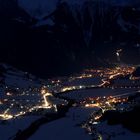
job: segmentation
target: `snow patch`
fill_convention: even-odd
[[[19,6],[22,8],[33,17],[38,18],[36,19],[41,19],[42,17],[50,15],[53,11],[55,11],[56,8],[58,3],[58,0],[18,0],[19,2]]]
[[[38,131],[28,139],[31,140],[36,140],[40,139],[40,136],[45,139],[50,140],[90,140],[93,138],[87,134],[86,134],[84,129],[80,128],[80,126],[76,126],[85,120],[89,117],[90,113],[94,111],[94,109],[80,108],[71,108],[67,114],[66,117],[55,121],[51,122],[40,127]]]

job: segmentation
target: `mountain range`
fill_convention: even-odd
[[[19,68],[33,73],[43,77],[48,77],[69,74],[87,67],[106,66],[117,62],[116,53],[116,49],[122,49],[121,60],[124,63],[128,63],[139,64],[140,52],[140,2],[137,0],[0,0],[0,15],[1,19],[0,26],[0,57],[1,61],[14,65]]]

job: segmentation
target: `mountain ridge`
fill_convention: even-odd
[[[7,62],[18,67],[27,71],[38,73],[46,75],[62,75],[65,73],[67,74],[86,67],[91,67],[104,65],[108,65],[109,61],[113,63],[117,61],[115,53],[117,49],[123,48],[123,53],[121,57],[122,61],[126,63],[139,63],[138,57],[140,57],[139,48],[140,32],[140,21],[140,10],[138,7],[138,0],[132,1],[119,1],[116,6],[116,0],[113,5],[104,3],[104,1],[88,0],[81,1],[86,3],[82,3],[78,0],[69,2],[70,1],[64,0],[60,3],[56,0],[55,0],[55,4],[51,3],[52,7],[48,5],[50,7],[49,14],[43,13],[40,19],[35,16],[31,16],[27,11],[24,6],[19,6],[19,2],[22,1],[26,2],[26,0],[21,0],[17,1],[12,0],[14,4],[16,2],[15,6],[15,12],[10,12],[10,8],[4,10],[4,9],[0,12],[3,16],[2,17],[2,22],[0,23],[1,31],[0,36],[1,44],[0,42],[1,50],[1,55],[0,57],[1,61]],[[35,7],[31,2],[30,7]],[[74,3],[76,2],[82,5],[80,6]],[[5,10],[7,10],[7,16],[5,16]],[[43,4],[45,10],[45,4]]]

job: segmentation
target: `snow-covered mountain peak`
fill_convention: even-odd
[[[37,18],[38,19],[43,18],[41,17],[46,16],[52,13],[56,8],[59,1],[60,0],[18,0],[19,4],[20,7],[22,8],[33,17]]]
[[[109,5],[116,6],[123,6],[137,4],[139,2],[136,0],[122,0],[124,1],[120,0],[18,0],[19,6],[21,7],[33,17],[40,19],[41,18],[44,16],[47,16],[54,12],[57,8],[58,5],[64,3],[64,2],[71,7],[73,7],[75,10],[75,6],[76,7],[78,11],[80,7],[80,10],[85,4],[87,2],[105,3]]]

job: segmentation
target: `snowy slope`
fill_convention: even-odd
[[[39,116],[28,116],[26,117],[22,117],[15,120],[11,120],[5,124],[0,124],[0,133],[1,131],[0,135],[0,139],[2,140],[6,140],[11,139],[11,140],[15,137],[18,132],[23,130],[29,127],[31,123],[40,118]]]
[[[5,64],[0,64],[0,102],[1,100],[0,109],[0,114],[4,114],[2,113],[5,112],[6,109],[10,114],[17,114],[23,110],[24,110],[27,105],[30,106],[29,104],[37,104],[37,103],[41,98],[37,92],[38,91],[30,91],[29,88],[34,89],[41,86],[40,80],[35,78],[35,76],[28,74],[17,69],[9,65]],[[30,115],[32,116],[26,116],[22,117],[22,116],[3,122],[5,121],[0,120],[0,140],[4,140],[13,139],[16,135],[19,132],[25,129],[30,126],[30,124],[41,117],[42,116],[34,116]],[[11,109],[11,104],[14,107],[12,108]],[[3,101],[6,99],[6,102]],[[19,105],[16,104],[19,102]],[[11,94],[10,92],[11,90]]]
[[[31,16],[38,18],[42,18],[40,17],[46,16],[50,14],[54,11],[55,11],[57,6],[58,0],[19,0],[19,6],[26,10]]]
[[[33,86],[34,87],[39,87],[41,84],[39,78],[37,81],[36,77],[26,72],[25,72],[18,70],[11,66],[3,64],[0,64],[0,69],[3,71],[0,71],[1,73],[1,84],[7,86],[21,88],[28,88]]]
[[[74,108],[70,109],[65,118],[64,118],[51,122],[40,127],[38,131],[32,136],[28,139],[31,140],[38,140],[42,135],[42,138],[49,140],[73,140],[91,140],[92,138],[91,136],[87,135],[83,129],[78,126],[77,125],[81,123],[88,118],[90,113],[96,109],[79,108],[81,107],[77,108]]]

